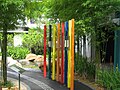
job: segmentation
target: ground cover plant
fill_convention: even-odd
[[[105,70],[98,70],[97,73],[97,83],[102,86],[106,88],[108,90],[120,90],[120,72],[118,71],[111,70],[107,70],[103,69]]]
[[[30,50],[28,48],[22,47],[18,47],[10,46],[6,48],[8,49],[7,52],[8,56],[10,56],[14,59],[16,60],[21,59],[25,59],[26,55],[30,53]]]
[[[81,76],[85,78],[87,78],[92,81],[94,81],[95,77],[95,75],[96,67],[94,62],[89,60],[88,62],[87,58],[85,58],[81,56],[80,55],[78,59],[78,56],[75,60],[75,72],[79,74]]]

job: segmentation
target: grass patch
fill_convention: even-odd
[[[33,62],[29,62],[31,63],[28,65],[21,65],[25,68],[29,68],[36,69],[38,70],[39,69],[38,65]]]

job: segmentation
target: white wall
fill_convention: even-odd
[[[22,44],[22,35],[20,34],[16,34],[14,37],[14,46],[21,46]]]

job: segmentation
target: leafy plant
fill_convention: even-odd
[[[2,55],[1,51],[0,53],[0,57]]]
[[[14,30],[19,24],[20,26],[20,22],[18,21],[23,21],[23,23],[25,18],[25,14],[24,10],[26,6],[26,4],[25,6],[26,1],[30,1],[28,0],[16,0],[18,1],[14,0],[1,0],[0,3],[0,30],[3,31],[2,34],[2,52],[3,62],[2,69],[3,73],[2,75],[4,83],[8,82],[7,81],[7,70],[6,66],[7,66],[5,62],[6,62],[7,52],[6,54],[7,50],[6,52],[7,48],[7,30]]]
[[[2,33],[0,33],[0,40],[2,40],[3,36],[2,38]]]
[[[32,53],[39,54],[43,54],[43,30],[36,30],[30,29],[28,34],[24,34],[23,37],[23,42],[22,40],[23,44],[23,47],[29,48],[30,49]]]
[[[22,47],[17,47],[9,46],[7,51],[8,55],[9,57],[10,55],[13,59],[17,60],[15,59],[23,59],[27,56],[26,55],[30,53],[30,50],[26,48]]]
[[[90,80],[94,80],[95,76],[95,68],[96,70],[95,63],[92,61],[90,61],[88,62],[87,58],[85,58],[81,56],[79,57],[78,55],[75,60],[75,72],[80,74],[81,76],[85,76],[84,77],[89,79]]]
[[[94,62],[92,61],[88,62],[87,63],[87,67],[86,71],[87,73],[87,77],[88,79],[93,81],[95,79],[96,67]]]
[[[5,88],[9,88],[9,89],[15,85],[10,81],[7,81],[4,85],[4,83],[0,81],[0,86]]]
[[[9,46],[13,46],[13,42],[14,42],[13,38],[13,34],[8,34],[7,37],[7,45]]]
[[[120,72],[111,70],[98,70],[97,73],[97,83],[106,88],[108,89],[106,90],[120,90],[117,88],[120,88]]]

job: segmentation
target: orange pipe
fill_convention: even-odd
[[[71,32],[72,40],[72,44],[71,49],[72,47],[71,52],[72,50],[71,55],[72,55],[71,58],[71,85],[70,90],[74,90],[74,19],[72,19],[72,34]]]

